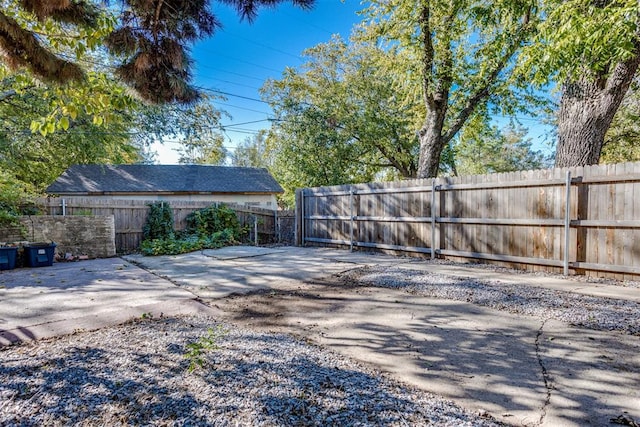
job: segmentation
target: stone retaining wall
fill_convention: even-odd
[[[23,226],[22,230],[16,227],[6,227],[0,228],[0,242],[53,242],[57,243],[56,252],[63,257],[67,254],[74,256],[87,256],[91,258],[103,258],[116,256],[115,239],[115,228],[113,215],[107,216],[29,216],[21,217],[20,221]]]

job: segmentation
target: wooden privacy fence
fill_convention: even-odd
[[[640,274],[640,163],[621,164],[506,173],[487,175],[313,188],[297,190],[298,244],[337,245],[414,253],[459,260],[484,260],[505,263],[512,267],[612,277],[620,279],[635,278]]]
[[[142,230],[149,211],[149,201],[137,200],[101,200],[89,197],[68,197],[64,198],[50,198],[40,199],[36,202],[50,215],[114,215],[116,249],[118,253],[129,253],[138,249],[143,238]],[[293,219],[285,214],[280,219],[276,211],[261,208],[224,203],[235,211],[242,226],[246,226],[249,230],[249,238],[252,242],[260,244],[269,243],[280,241],[279,234],[281,226],[288,218]],[[211,206],[213,202],[191,201],[173,201],[164,201],[172,207],[174,219],[174,229],[179,230],[186,228],[186,217],[193,211]]]

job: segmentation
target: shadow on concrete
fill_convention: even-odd
[[[358,360],[368,363],[405,381],[454,400],[466,407],[487,412],[504,422],[517,425],[608,425],[610,419],[626,412],[640,418],[640,362],[634,353],[639,347],[638,338],[619,334],[580,329],[558,322],[514,315],[462,302],[420,297],[397,290],[354,286],[345,291],[344,284],[313,280],[306,288],[263,291],[248,295],[237,295],[214,303],[227,313],[230,320],[268,331],[281,331],[308,338]],[[621,342],[626,338],[633,339],[627,344]]]

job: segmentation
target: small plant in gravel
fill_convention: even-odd
[[[215,328],[208,328],[206,335],[201,337],[196,341],[187,344],[184,356],[189,362],[188,370],[189,374],[199,367],[204,367],[206,363],[205,357],[205,353],[209,351],[214,351],[220,349],[219,340],[228,334],[228,331],[221,325],[219,325]]]

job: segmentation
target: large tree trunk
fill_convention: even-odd
[[[419,161],[417,175],[418,178],[431,178],[437,176],[439,168],[441,155],[446,142],[442,135],[446,106],[440,106],[443,108],[432,108],[428,113],[424,124],[418,133],[420,145]]]
[[[572,167],[598,164],[605,135],[621,103],[638,68],[640,54],[630,60],[616,65],[608,78],[583,78],[578,81],[565,84],[563,88],[558,119],[558,140],[555,163],[555,167]]]

